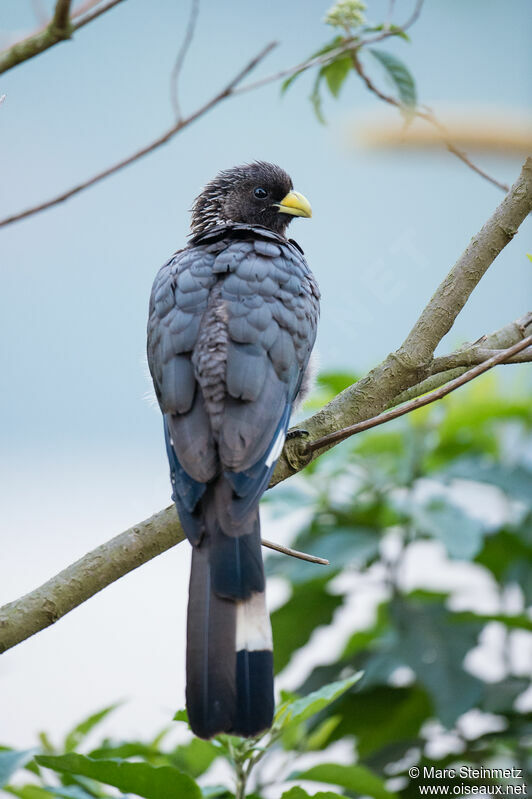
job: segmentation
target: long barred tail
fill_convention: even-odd
[[[205,532],[201,544],[193,549],[189,594],[187,633],[187,708],[192,731],[201,738],[209,738],[221,732],[250,737],[270,727],[273,717],[273,658],[270,620],[266,607],[258,509],[254,508],[232,526],[228,535],[217,520],[228,513],[221,513],[221,503],[231,503],[228,484],[222,476],[201,501]],[[222,522],[225,530],[229,529],[226,522]]]

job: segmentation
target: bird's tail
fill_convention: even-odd
[[[189,594],[187,634],[187,707],[190,724],[195,734],[206,739],[223,732],[250,737],[270,727],[273,717],[273,662],[271,628],[265,598],[258,508],[246,509],[245,514],[239,514],[231,486],[223,476],[210,486],[202,500],[204,534],[201,543],[193,549]]]

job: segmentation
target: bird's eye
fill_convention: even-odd
[[[268,193],[264,188],[260,187],[256,187],[254,190],[254,196],[258,199],[263,199],[267,197]]]

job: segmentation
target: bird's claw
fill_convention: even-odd
[[[292,440],[298,438],[307,437],[311,434],[307,430],[298,428],[293,429],[288,431],[286,435],[286,441]]]

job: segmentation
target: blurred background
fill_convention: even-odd
[[[291,225],[322,288],[322,315],[317,346],[322,371],[362,373],[398,346],[444,275],[501,199],[503,194],[434,142],[401,148],[393,131],[399,119],[350,75],[338,100],[324,99],[325,126],[317,121],[308,98],[314,76],[306,73],[281,97],[279,82],[227,100],[148,157],[61,205],[0,230],[0,316],[2,323],[1,453],[2,557],[0,564],[0,603],[27,592],[94,547],[168,504],[170,493],[159,412],[146,396],[150,389],[144,352],[148,296],[156,270],[187,238],[190,205],[204,183],[220,169],[258,158],[281,164],[312,203],[315,217]],[[169,77],[191,10],[187,2],[127,0],[64,43],[2,75],[0,213],[1,218],[51,197],[138,149],[172,124]],[[41,728],[57,736],[79,717],[118,699],[129,700],[107,723],[110,734],[141,735],[158,728],[184,701],[184,646],[189,547],[181,545],[114,584],[50,628],[0,658],[0,742],[27,747]],[[468,128],[468,154],[497,179],[511,184],[519,173],[530,128],[530,3],[525,0],[427,0],[408,42],[390,39],[384,46],[407,63],[417,82],[419,98],[454,128]],[[272,0],[267,4],[202,0],[196,32],[180,81],[180,98],[185,115],[207,101],[269,41],[280,43],[248,80],[254,80],[302,62],[334,35],[322,22],[329,5],[321,0]],[[524,315],[532,292],[529,221],[485,276],[440,350],[449,350]],[[0,12],[0,47],[29,34],[54,4],[4,0]],[[530,388],[530,369],[506,367],[498,374],[507,396],[523,397]],[[317,641],[313,649],[279,683],[294,689],[320,659]],[[348,623],[367,623],[379,597],[370,590]],[[523,672],[531,665],[530,642],[525,632],[516,657]],[[389,4],[368,0],[367,18],[380,23]],[[491,525],[500,506],[472,492],[470,505],[485,505]],[[281,605],[288,591],[279,579],[271,589],[271,605]],[[290,536],[290,525],[275,522],[275,532],[265,523],[266,537]],[[403,0],[395,4],[395,20],[402,23],[414,5]],[[525,402],[513,422],[528,425]],[[486,141],[475,136],[491,127],[496,133]],[[438,582],[438,561],[425,554]],[[385,88],[385,76],[374,66],[371,71]],[[473,592],[482,606],[483,589],[482,585]],[[482,413],[482,392],[474,413]],[[338,641],[347,630],[338,624]]]

